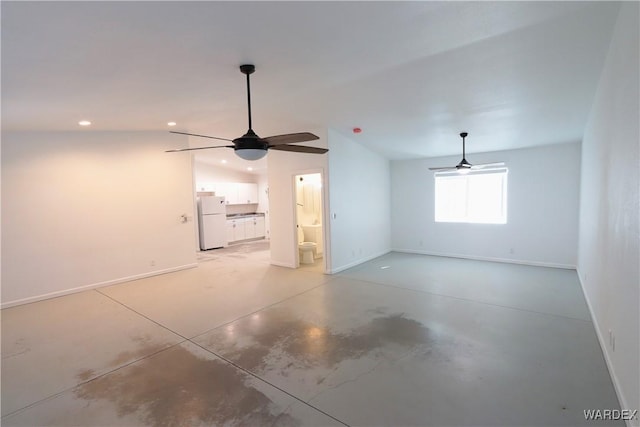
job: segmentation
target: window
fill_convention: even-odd
[[[435,172],[435,222],[456,222],[494,224],[507,224],[507,167],[487,170],[471,171],[467,174],[460,174],[456,172]]]

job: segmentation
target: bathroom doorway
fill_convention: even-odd
[[[325,272],[324,226],[324,218],[322,178],[322,172],[295,175],[295,213],[297,246],[296,263],[297,267],[321,272]]]

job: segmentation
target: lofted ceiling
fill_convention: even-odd
[[[393,160],[460,154],[459,131],[469,131],[468,152],[480,152],[577,141],[581,139],[620,5],[614,2],[363,2],[4,2],[0,3],[2,24],[2,129],[7,130],[77,130],[81,118],[93,121],[90,131],[115,130],[168,130],[167,121],[177,121],[176,130],[235,139],[247,130],[245,81],[237,66],[246,62],[257,65],[252,78],[253,129],[262,136],[330,127]],[[220,162],[221,149],[196,154],[202,161]],[[191,144],[215,145],[215,140],[191,140]],[[352,134],[352,128],[361,127],[362,133]]]

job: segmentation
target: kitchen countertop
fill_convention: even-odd
[[[263,213],[244,213],[240,214],[228,214],[226,215],[227,219],[237,219],[242,218],[259,217],[263,217],[266,215]]]

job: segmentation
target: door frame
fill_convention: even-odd
[[[295,170],[291,176],[292,202],[293,218],[294,220],[292,225],[293,231],[293,248],[295,255],[295,268],[300,268],[298,244],[298,233],[297,226],[298,222],[297,213],[297,201],[296,180],[300,175],[320,174],[322,186],[321,197],[322,218],[321,223],[322,228],[323,250],[323,271],[326,275],[330,270],[330,253],[329,224],[328,217],[329,213],[328,200],[328,183],[324,168],[312,168],[314,169]]]

